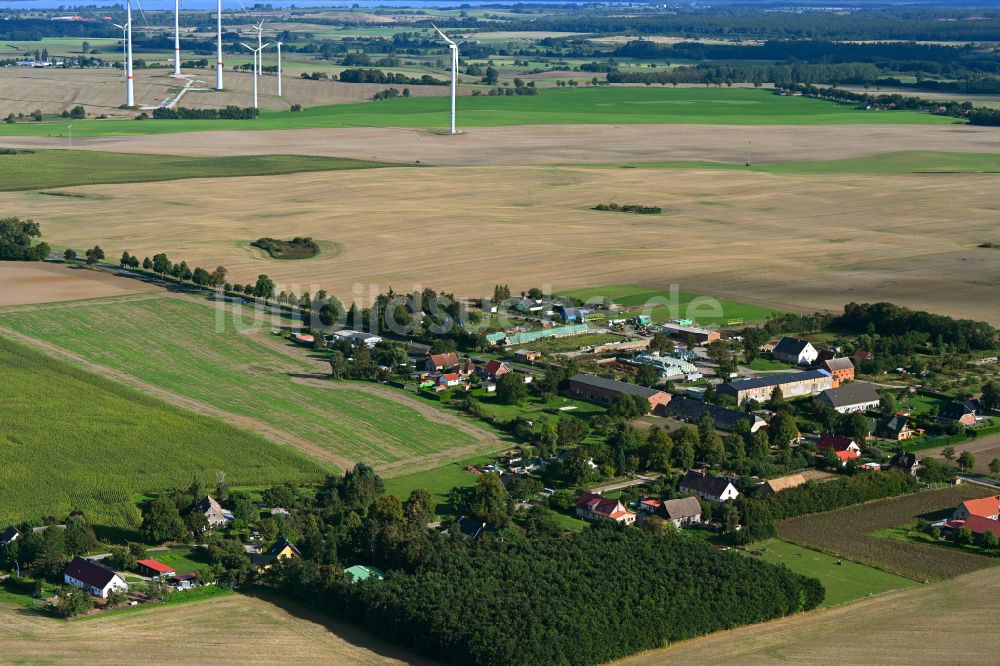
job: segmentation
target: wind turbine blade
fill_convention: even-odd
[[[241,42],[241,45],[248,49],[252,51],[256,50],[250,46],[246,44]]]
[[[139,9],[140,14],[146,27],[149,28],[149,25],[142,8],[140,0],[136,0],[138,9]]]

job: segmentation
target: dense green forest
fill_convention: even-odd
[[[733,552],[721,552],[702,541],[676,533],[658,534],[610,524],[593,526],[574,536],[537,536],[529,540],[506,534],[501,538],[484,538],[472,543],[460,536],[440,539],[413,572],[393,571],[385,579],[349,584],[336,571],[308,560],[291,561],[275,571],[270,581],[280,589],[361,624],[373,632],[450,663],[513,666],[564,664],[582,665],[597,664],[671,642],[815,608],[825,597],[820,582]]]

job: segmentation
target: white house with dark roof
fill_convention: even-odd
[[[866,411],[880,406],[880,397],[873,385],[866,382],[852,382],[836,388],[827,389],[821,393],[818,399],[823,403],[841,414]]]
[[[773,358],[777,360],[795,365],[810,365],[815,362],[818,357],[819,353],[811,343],[806,340],[788,337],[782,337],[775,346],[772,352]]]
[[[689,470],[682,479],[679,485],[679,492],[684,493],[689,493],[705,499],[721,502],[733,499],[739,496],[739,492],[728,478],[712,476],[705,473],[693,470]]]
[[[64,583],[77,587],[86,591],[92,595],[101,598],[106,598],[111,590],[117,589],[128,591],[128,583],[113,570],[100,564],[96,561],[77,556],[67,567],[64,572]]]

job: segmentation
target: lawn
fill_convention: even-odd
[[[342,467],[361,460],[376,465],[477,443],[473,436],[446,423],[445,417],[432,421],[417,411],[425,406],[399,391],[400,403],[371,391],[372,385],[330,384],[328,388],[293,382],[294,375],[315,373],[318,366],[307,358],[263,341],[260,335],[240,333],[230,314],[187,299],[172,298],[90,305],[86,307],[58,306],[0,314],[0,324],[59,346],[100,365],[116,369],[149,384],[216,408],[275,438],[286,441]],[[417,408],[401,403],[409,399]],[[252,478],[241,483],[251,485]]]
[[[611,342],[625,340],[622,336],[613,334],[593,332],[595,333],[583,333],[576,335],[543,339],[513,347],[512,350],[523,349],[529,349],[551,354],[575,351],[585,346],[597,346]]]
[[[955,119],[909,111],[863,111],[821,100],[804,97],[780,97],[768,91],[737,88],[727,89],[644,87],[600,87],[573,89],[547,89],[537,96],[465,96],[458,100],[458,123],[460,127],[484,127],[535,124],[701,124],[754,125],[902,124],[954,124]],[[301,112],[263,110],[258,120],[90,120],[73,122],[75,136],[146,134],[220,130],[251,130],[346,127],[388,127],[443,128],[447,123],[449,99],[445,97],[410,97],[372,103],[368,102],[314,107]],[[0,125],[0,135],[62,135],[65,131],[65,121],[21,123]]]
[[[95,524],[122,530],[137,529],[140,518],[131,495],[189,483],[196,473],[213,481],[220,471],[234,484],[318,481],[325,469],[290,447],[273,444],[259,436],[233,427],[218,420],[183,410],[0,337],[0,384],[3,388],[0,414],[0,523],[65,515],[72,509],[82,509]]]
[[[622,168],[637,169],[724,170],[767,173],[779,175],[827,175],[864,173],[877,174],[912,173],[1000,173],[1000,153],[969,153],[934,151],[899,151],[846,159],[768,163],[753,163],[749,166],[740,163],[678,160],[659,162],[638,162],[612,165]],[[588,168],[601,166],[588,163]]]
[[[380,163],[349,159],[298,155],[273,155],[201,158],[91,151],[61,150],[19,150],[13,154],[0,154],[0,170],[5,176],[0,182],[0,191],[28,190],[94,184],[159,181],[198,178],[277,175],[303,172],[385,167]]]
[[[599,303],[607,298],[626,308],[614,317],[626,318],[642,312],[649,313],[656,323],[677,319],[692,319],[702,324],[724,324],[741,320],[748,322],[764,320],[778,311],[772,309],[735,301],[679,291],[673,292],[629,285],[608,285],[561,292],[561,296]]]
[[[748,369],[756,371],[768,371],[792,369],[794,366],[778,361],[759,357],[744,366],[748,368]]]
[[[837,558],[822,552],[810,549],[779,539],[775,539],[749,546],[745,552],[775,564],[783,564],[796,573],[819,579],[826,590],[823,606],[829,607],[894,590],[918,585],[915,581],[868,566]]]
[[[191,547],[178,547],[163,551],[154,550],[147,552],[147,558],[156,560],[175,569],[177,575],[207,570],[211,570],[212,566],[208,561],[201,558]]]
[[[478,478],[478,475],[467,472],[466,467],[488,463],[492,458],[488,456],[479,456],[458,461],[435,468],[410,474],[384,479],[385,492],[405,501],[414,489],[424,489],[431,493],[437,503],[437,514],[442,516],[451,514],[450,508],[447,504],[448,495],[452,488],[473,486]]]

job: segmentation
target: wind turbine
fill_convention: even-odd
[[[258,101],[258,86],[257,81],[258,75],[256,69],[254,69],[253,76],[253,108],[259,108]],[[244,43],[240,43],[246,48],[254,53],[255,60],[255,64],[263,48],[269,46],[269,43],[261,46],[255,49]]]
[[[262,27],[264,22],[263,18],[259,24],[254,26],[254,30],[256,30],[258,39],[257,40],[258,50],[255,59],[255,75],[262,75],[262,54],[259,52],[263,49],[262,42]]]
[[[179,19],[179,8],[180,0],[175,0],[175,14],[174,27],[175,31],[174,48],[174,76],[178,78],[181,74],[180,61]]]
[[[134,93],[132,63],[132,24],[131,5],[130,0],[127,3],[127,19],[125,25],[113,24],[123,30],[123,68],[126,78],[126,106],[130,107],[134,106]]]
[[[442,31],[432,24],[438,35],[448,43],[451,54],[451,126],[450,130],[451,134],[457,134],[456,123],[456,113],[455,111],[456,105],[457,70],[458,66],[458,46],[442,32]]]
[[[282,75],[281,66],[281,48],[282,44],[281,40],[276,42],[277,50],[277,96],[280,97],[282,96],[282,83],[281,79]]]
[[[217,0],[217,52],[216,75],[216,90],[223,90],[223,66],[222,43],[222,0]]]

